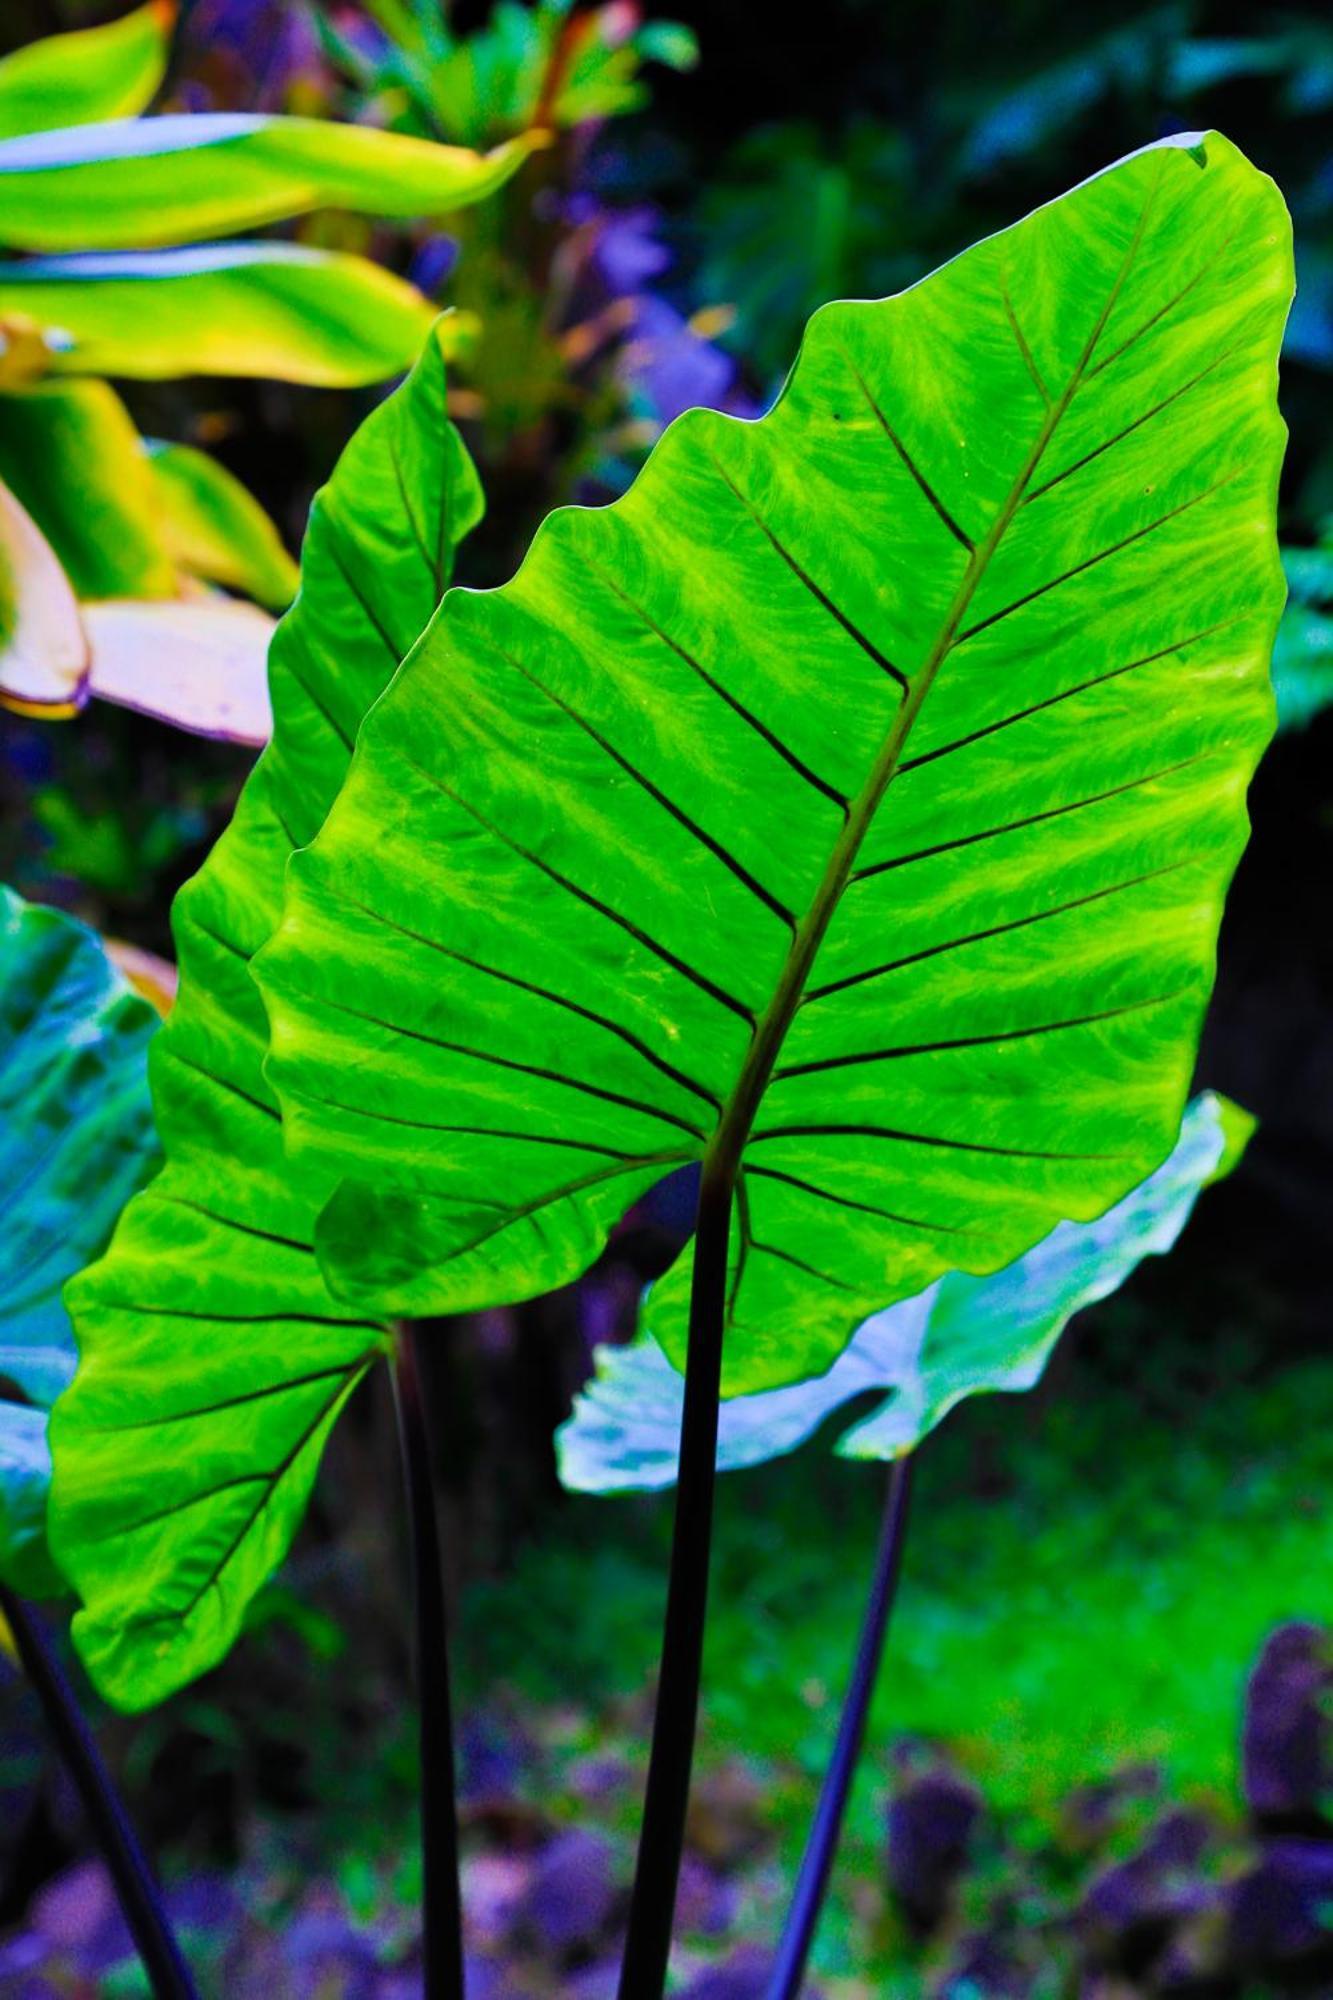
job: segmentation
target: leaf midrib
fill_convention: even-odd
[[[745,1146],[792,1020],[801,1003],[811,968],[849,879],[858,853],[897,771],[908,739],[937,675],[954,646],[962,621],[1019,507],[1057,429],[1087,373],[1093,355],[1131,269],[1165,170],[1164,161],[1147,195],[1117,275],[1062,393],[1049,403],[1031,449],[986,535],[972,550],[952,602],[924,663],[910,680],[883,745],[849,811],[809,907],[799,923],[769,1003],[756,1024],[748,1052],[704,1156],[704,1179],[715,1188],[729,1190],[734,1186]]]

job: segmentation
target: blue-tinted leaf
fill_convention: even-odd
[[[28,905],[0,887],[0,1234],[0,1396],[0,1493],[0,1576],[29,1593],[55,1578],[44,1552],[45,1487],[48,1469],[44,1414],[75,1372],[75,1344],[61,1295],[64,1282],[100,1252],[124,1203],[153,1173],[157,1159],[146,1073],[147,1046],[157,1018],[115,969],[92,932],[60,912]]]
[[[0,1577],[25,1597],[59,1596],[63,1583],[50,1555],[46,1535],[46,1509],[51,1470],[46,1410],[3,1400],[0,1404]]]

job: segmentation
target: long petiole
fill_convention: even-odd
[[[794,2000],[799,1995],[835,1857],[843,1818],[861,1748],[899,1577],[906,1530],[913,1460],[908,1456],[894,1461],[890,1472],[880,1539],[851,1678],[845,1697],[833,1752],[823,1783],[789,1912],[768,1984],[766,2000]]]
[[[12,1634],[21,1665],[42,1706],[47,1725],[78,1792],[92,1832],[110,1872],[124,1915],[156,2000],[198,2000],[197,1989],[177,1943],[156,1882],[125,1809],[68,1682],[37,1615],[7,1587],[0,1584],[0,1608]]]
[[[678,1480],[659,1687],[642,1823],[619,1990],[620,2000],[661,2000],[666,1980],[689,1793],[700,1684],[712,1527],[729,1230],[733,1180],[731,1171],[706,1164],[699,1196]]]
[[[405,1483],[413,1580],[414,1656],[419,1718],[423,1884],[424,2000],[463,2000],[465,1988],[452,1711],[449,1678],[446,1607],[430,1433],[413,1328],[398,1330],[392,1374]]]

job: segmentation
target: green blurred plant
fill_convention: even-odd
[[[438,0],[366,0],[365,11],[380,31],[379,43],[359,44],[320,12],[315,23],[325,46],[390,127],[480,148],[533,129],[563,131],[644,108],[649,93],[639,71],[649,61],[688,70],[698,58],[692,30],[671,21],[644,22],[636,0],[606,0],[605,4],[579,7],[574,0],[536,0],[531,6],[500,0],[479,29],[463,37],[453,32]]]
[[[1333,522],[1328,522],[1319,541],[1308,547],[1288,547],[1283,553],[1290,601],[1274,649],[1273,672],[1280,725],[1287,728],[1302,727],[1333,703]]]

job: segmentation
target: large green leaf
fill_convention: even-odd
[[[108,384],[92,381],[45,382],[27,390],[0,394],[0,474],[47,537],[79,598],[125,597],[167,598],[177,590],[176,572],[163,536],[159,503],[133,420]]]
[[[282,243],[255,242],[136,254],[99,254],[26,260],[0,265],[0,311],[22,312],[65,336],[50,358],[53,372],[155,379],[190,374],[254,376],[333,386],[373,382],[405,369],[419,352],[437,312],[413,286],[365,258]]]
[[[513,140],[485,155],[366,127],[260,114],[180,115],[124,120],[17,138],[0,143],[0,242],[30,250],[86,250],[166,246],[231,234],[328,206],[397,219],[444,214],[486,198],[514,174],[532,149],[530,139]]]
[[[852,1458],[893,1458],[913,1449],[963,1398],[981,1392],[1027,1390],[1038,1381],[1066,1324],[1075,1313],[1111,1294],[1147,1255],[1164,1254],[1177,1240],[1202,1189],[1233,1169],[1248,1139],[1253,1122],[1233,1105],[1210,1094],[1196,1099],[1187,1110],[1176,1146],[1160,1168],[1102,1217],[1090,1223],[1064,1222],[1008,1268],[983,1278],[951,1272],[924,1291],[867,1320],[828,1372],[807,1382],[725,1400],[719,1412],[718,1465],[726,1471],[753,1466],[794,1450],[849,1402],[870,1392],[890,1393],[839,1440],[838,1452]],[[573,1491],[608,1492],[667,1487],[676,1480],[685,1381],[648,1331],[630,1346],[599,1348],[595,1373],[557,1437],[561,1480]]]
[[[63,1283],[103,1249],[122,1207],[158,1164],[147,1083],[147,1048],[158,1019],[110,963],[98,938],[63,913],[28,905],[0,886],[0,1182],[4,1227],[0,1243],[0,1578],[27,1594],[50,1594],[60,1587],[45,1545],[47,1473],[46,1411],[74,1373],[74,1338],[60,1297]]]
[[[159,88],[165,72],[175,7],[171,0],[151,0],[117,21],[38,40],[0,60],[0,138],[101,120],[133,116],[146,109]]]
[[[343,778],[359,721],[427,621],[449,579],[455,545],[481,513],[476,476],[446,415],[443,358],[434,338],[407,383],[358,432],[314,507],[302,556],[302,593],[273,640],[270,663],[275,735],[244,790],[235,820],[173,911],[181,975],[178,1002],[154,1049],[153,1096],[168,1163],[157,1182],[126,1211],[107,1257],[69,1290],[82,1364],[52,1423],[56,1466],[52,1535],[64,1570],[85,1601],[74,1634],[98,1687],[121,1706],[142,1707],[217,1661],[236,1635],[249,1597],[283,1554],[306,1502],[324,1437],[357,1381],[384,1348],[387,1334],[375,1319],[330,1297],[310,1245],[327,1180],[284,1159],[276,1106],[261,1072],[268,1031],[248,960],[277,922],[288,855],[314,835]]]
[[[273,1024],[270,1066],[295,1156],[348,1177],[319,1223],[320,1258],[348,1303],[415,1315],[522,1297],[573,1278],[627,1205],[674,1165],[706,1156],[718,1176],[737,1164],[726,1353],[728,1391],[770,1387],[826,1368],[863,1318],[956,1268],[980,1274],[1007,1264],[1061,1220],[1096,1217],[1162,1160],[1178,1132],[1225,888],[1246,834],[1245,786],[1273,724],[1266,665],[1283,593],[1273,514],[1281,444],[1274,367],[1292,280],[1288,223],[1278,191],[1221,137],[1192,135],[1137,153],[890,301],[830,306],[815,317],[781,401],[759,424],[693,410],[669,430],[630,493],[613,507],[553,514],[514,581],[491,593],[454,592],[363,731],[347,783],[317,842],[292,862],[283,930],[256,963]],[[652,1323],[675,1360],[684,1352],[689,1256],[655,1290]]]

